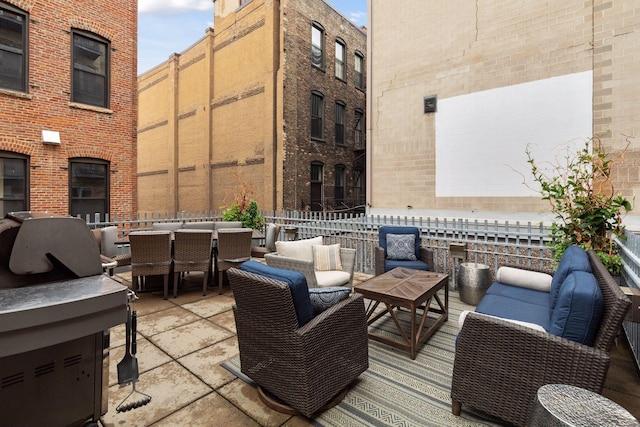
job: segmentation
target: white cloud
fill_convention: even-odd
[[[362,25],[366,25],[366,16],[367,16],[366,12],[350,12],[349,14],[349,18],[352,22],[357,23]]]
[[[196,10],[198,11],[213,10],[213,4],[212,0],[138,0],[138,9],[139,13],[159,12],[180,11],[192,11]]]

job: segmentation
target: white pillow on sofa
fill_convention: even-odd
[[[535,330],[546,332],[544,328],[538,324],[509,319],[497,317],[498,316],[493,316],[481,313],[475,313],[481,316],[491,317],[513,323],[523,326],[528,327]],[[467,316],[471,311],[466,310],[461,312],[458,321],[460,330],[462,328],[465,320]]]
[[[298,259],[306,261],[313,262],[313,251],[312,247],[315,245],[323,245],[323,236],[318,236],[313,238],[293,241],[276,241],[275,245],[277,254],[280,256]]]
[[[496,280],[501,283],[545,292],[550,292],[552,277],[551,275],[544,273],[519,269],[511,267],[500,267],[497,272],[496,276]]]

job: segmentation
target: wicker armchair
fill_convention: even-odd
[[[572,385],[600,393],[603,387],[610,361],[610,349],[622,323],[630,303],[597,256],[594,251],[588,251],[590,266],[603,294],[604,308],[600,325],[593,347],[500,319],[469,313],[458,336],[452,380],[452,412],[456,415],[460,414],[462,404],[470,406],[515,425],[525,425],[531,414],[538,388],[545,384],[556,383]]]
[[[249,377],[262,388],[308,418],[318,412],[368,368],[368,348],[367,325],[362,295],[355,294],[322,312],[303,326],[299,326],[289,286],[285,283],[236,269],[230,269],[228,273],[236,303],[234,310],[242,372]]]
[[[379,245],[374,248],[375,260],[375,275],[378,276],[396,267],[402,267],[426,270],[435,272],[434,255],[431,249],[420,246],[420,232],[417,227],[397,226],[384,226],[379,228]],[[389,234],[414,234],[416,237],[416,261],[398,261],[400,260],[391,261],[387,260],[387,251],[386,236]]]
[[[164,300],[168,297],[168,281],[172,263],[171,250],[171,231],[142,231],[140,232],[133,232],[129,234],[131,250],[131,261],[133,284],[138,290],[144,289],[146,280],[146,276],[163,275]]]
[[[313,288],[329,286],[337,286],[352,287],[353,275],[355,266],[356,250],[348,248],[340,248],[340,258],[342,266],[342,271],[348,273],[348,282],[345,278],[345,283],[333,284],[326,284],[319,280],[317,272],[313,261],[309,261],[283,256],[276,252],[264,254],[266,264],[279,268],[301,272],[306,277],[308,288]]]
[[[252,229],[248,228],[222,228],[217,231],[217,245],[216,264],[219,286],[219,294],[223,294],[223,286],[224,272],[231,268],[240,266],[244,262],[251,258]]]
[[[181,277],[185,272],[196,271],[204,272],[202,292],[205,296],[212,263],[211,259],[212,255],[212,238],[213,230],[208,230],[184,229],[175,231],[173,263],[174,263],[174,276],[173,293],[174,299],[177,295],[177,288]]]

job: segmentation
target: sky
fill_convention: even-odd
[[[138,74],[141,74],[166,61],[172,53],[181,53],[203,37],[207,28],[213,26],[213,0],[138,0]],[[345,16],[359,26],[366,25],[366,0],[325,0]]]

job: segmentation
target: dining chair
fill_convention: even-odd
[[[163,276],[164,299],[167,299],[168,291],[169,274],[171,269],[172,260],[171,251],[171,231],[141,231],[139,232],[130,232],[129,237],[131,252],[131,263],[133,283],[139,290],[143,289],[146,282],[146,276],[161,275]]]
[[[173,257],[174,271],[173,296],[177,297],[177,290],[179,282],[184,276],[184,272],[196,271],[200,271],[204,272],[203,283],[203,295],[206,295],[207,284],[209,275],[211,271],[212,241],[213,230],[195,229],[184,229],[174,231],[174,253]]]
[[[254,245],[251,249],[251,256],[257,258],[263,258],[266,253],[276,252],[275,242],[278,240],[280,232],[280,224],[270,223],[266,226],[265,237],[265,246],[260,246]]]
[[[219,294],[222,294],[224,274],[227,269],[238,267],[244,262],[251,258],[251,252],[252,236],[253,230],[249,228],[229,228],[227,229],[221,229],[217,231],[217,247],[216,264],[218,276],[219,288]]]

